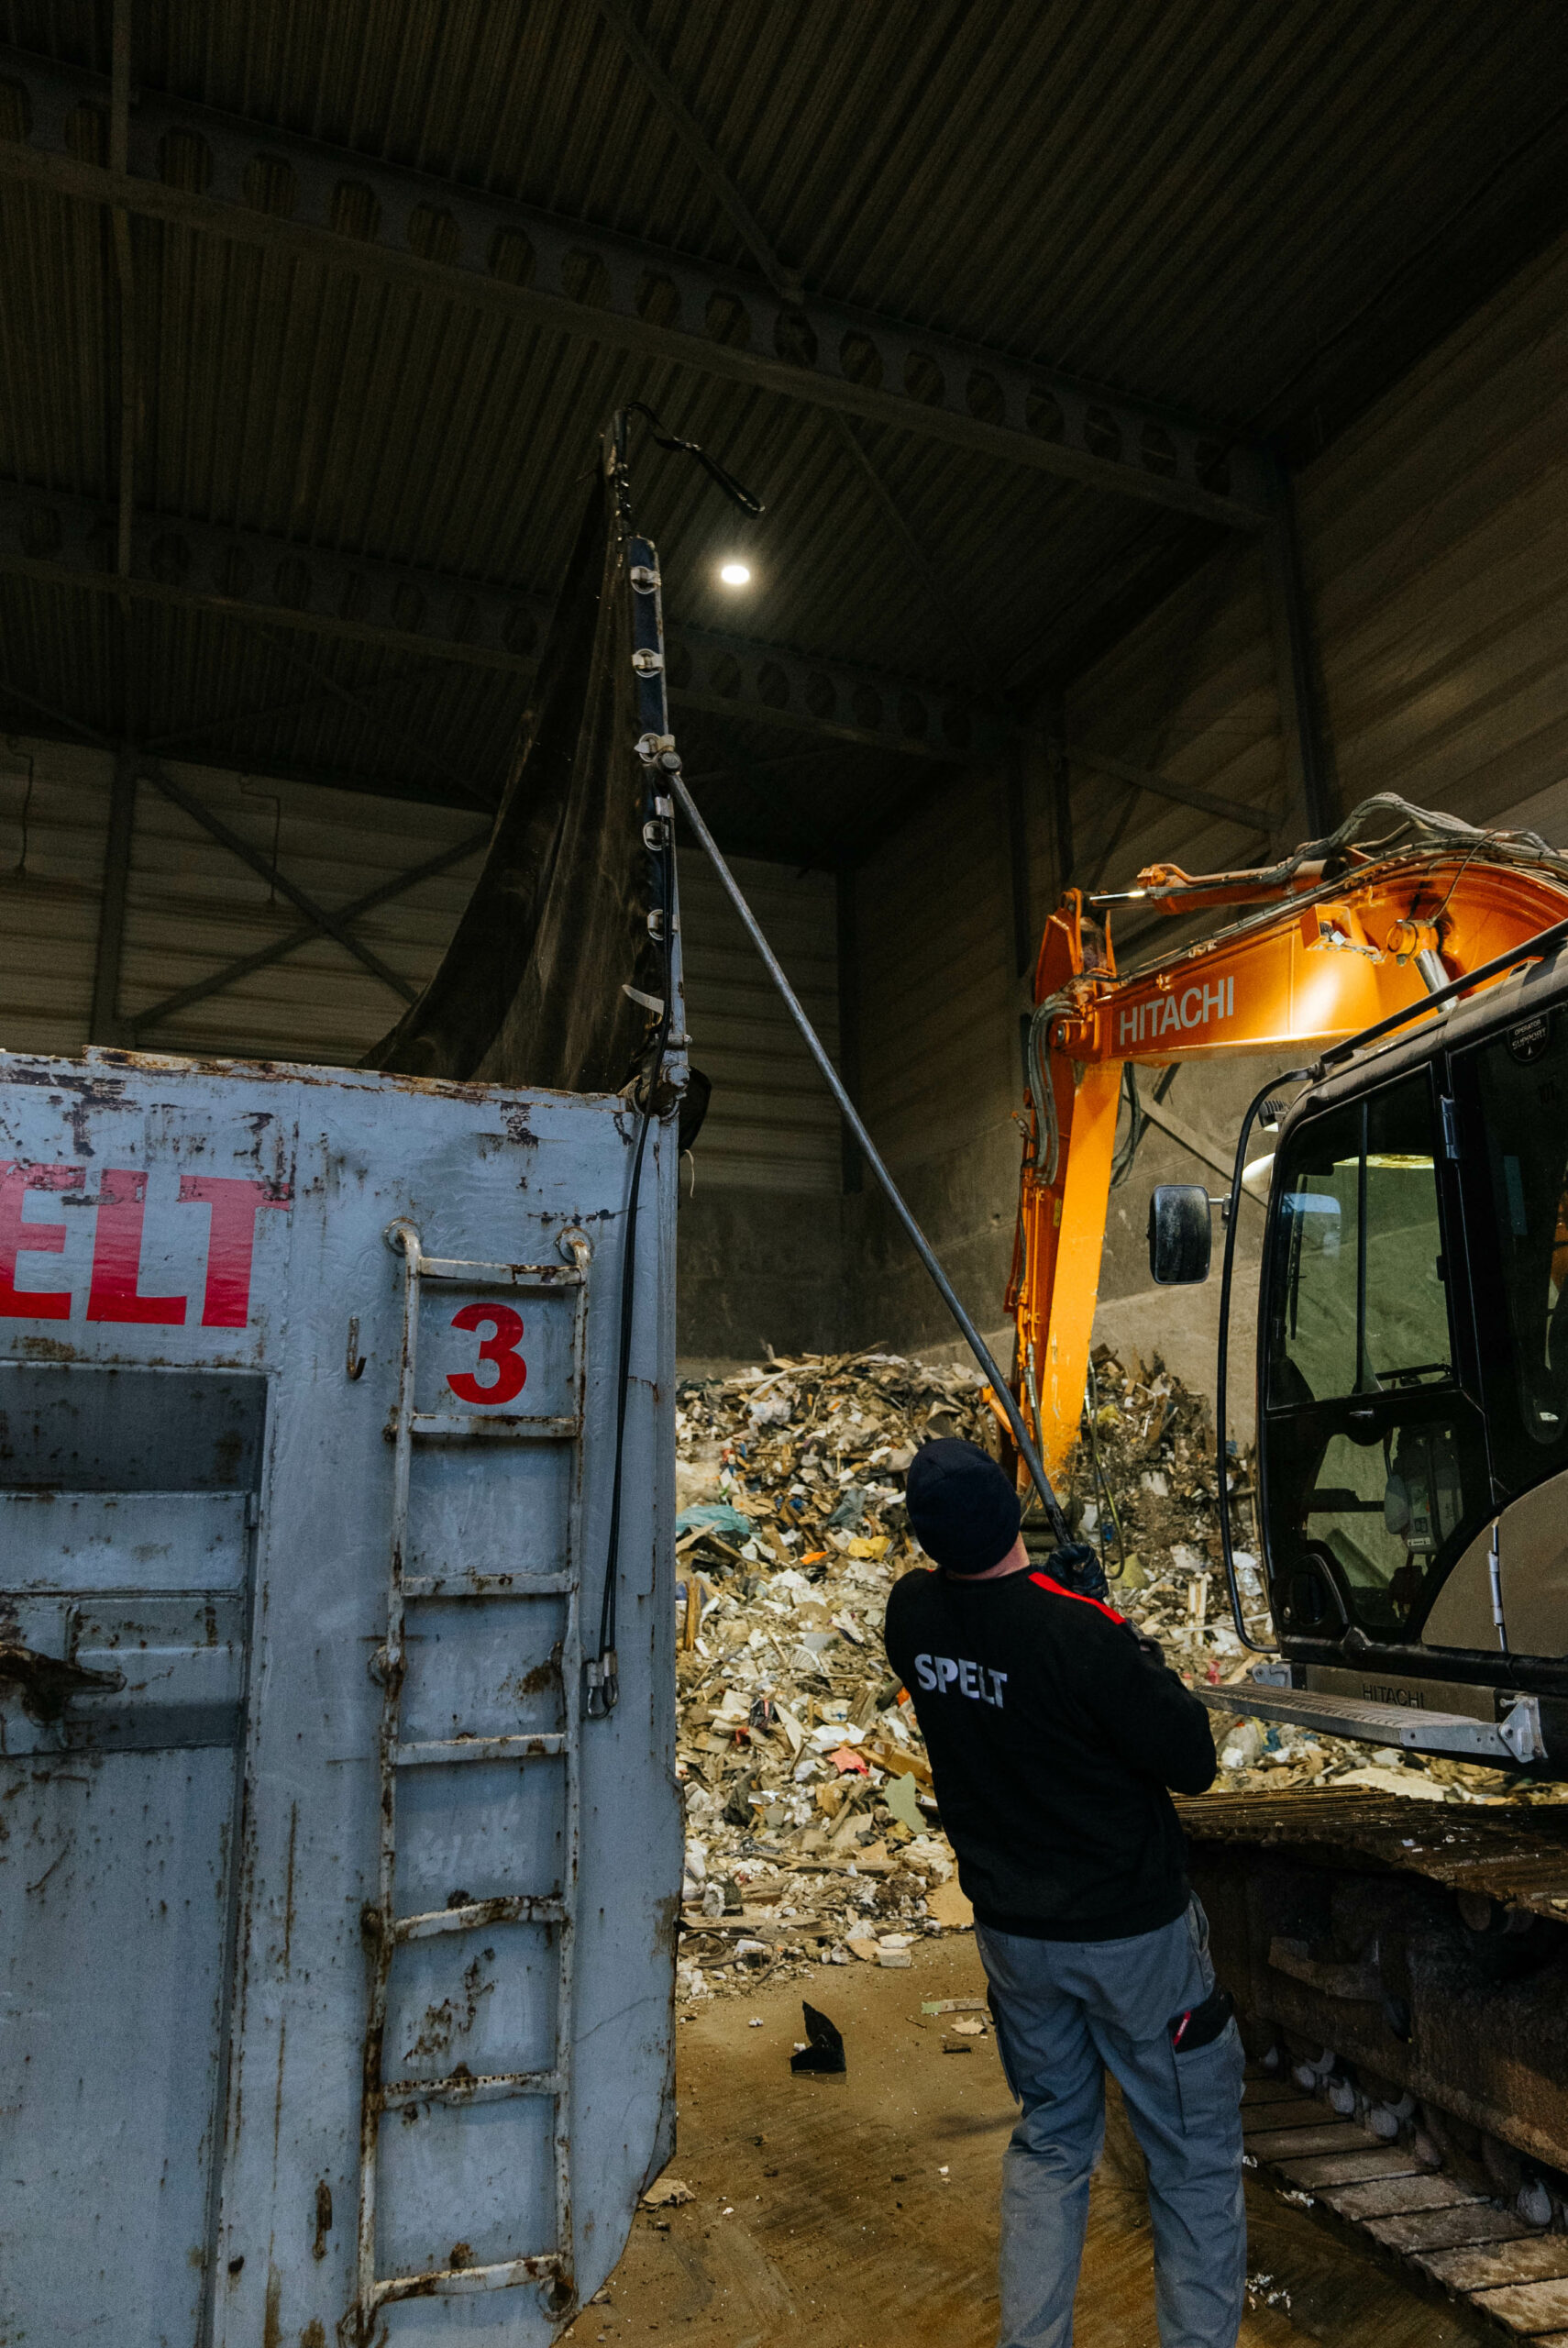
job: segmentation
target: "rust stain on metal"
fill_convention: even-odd
[[[280,2021],[275,2090],[273,2131],[273,2156],[276,2163],[279,2152],[283,2096],[284,2066],[287,2032],[287,2014]]]
[[[317,2182],[315,2198],[315,2229],[312,2254],[316,2262],[326,2258],[327,2247],[326,2237],[333,2227],[333,2198],[329,2182],[324,2178]]]
[[[284,1931],[282,1958],[282,1970],[285,1979],[290,1975],[295,1899],[295,1866],[298,1813],[298,1802],[291,1803],[284,1892]]]
[[[463,1972],[461,1998],[447,1997],[426,2007],[423,2025],[413,2044],[404,2051],[403,2062],[448,2054],[455,2038],[471,2032],[478,2018],[480,2001],[493,1994],[495,1983],[483,1977],[483,1963],[493,1956],[492,1950],[474,1956]],[[454,2066],[454,2076],[466,2070],[465,2065]]]
[[[48,1656],[18,1644],[0,1643],[0,1685],[15,1686],[25,1711],[38,1724],[59,1722],[71,1697],[88,1690],[116,1691],[126,1688],[124,1674],[90,1669],[66,1658]]]
[[[30,1358],[69,1363],[78,1358],[78,1348],[69,1342],[45,1335],[22,1335],[17,1343],[17,1351]]]
[[[270,2265],[265,2298],[262,2337],[262,2348],[283,2348],[281,2324],[281,2306],[282,2277],[277,2266]]]

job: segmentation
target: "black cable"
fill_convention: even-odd
[[[714,482],[737,506],[753,516],[760,516],[766,510],[764,504],[735,480],[725,468],[699,444],[669,434],[655,410],[643,401],[630,401],[623,414],[639,413],[648,424],[651,436],[658,446],[672,452],[684,453],[695,458],[705,469]]]
[[[1139,1096],[1135,1065],[1129,1060],[1123,1064],[1122,1094],[1129,1110],[1130,1123],[1127,1137],[1114,1151],[1110,1183],[1111,1189],[1121,1187],[1129,1179],[1150,1121],[1143,1111]]]
[[[1111,1486],[1101,1461],[1098,1441],[1098,1380],[1091,1354],[1087,1365],[1088,1393],[1085,1411],[1096,1483],[1107,1505],[1116,1538],[1118,1556],[1117,1578],[1125,1574],[1126,1553],[1123,1531]],[[1102,1530],[1099,1545],[1102,1561],[1106,1545]]]
[[[589,1684],[603,1713],[613,1710],[619,1695],[616,1654],[619,1545],[623,1491],[624,1445],[629,1396],[640,1188],[646,1146],[671,1026],[673,982],[673,913],[670,869],[673,827],[667,823],[665,842],[657,855],[662,943],[662,1001],[651,1066],[648,1070],[630,1184],[621,1278],[616,1421],[607,1553],[601,1612],[597,1676]]]

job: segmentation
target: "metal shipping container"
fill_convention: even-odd
[[[162,2348],[463,2341],[521,2348],[548,2340],[620,2255],[639,2189],[670,2149],[673,1958],[681,1845],[673,1766],[672,1441],[674,1126],[653,1126],[642,1193],[621,1554],[619,1708],[584,1719],[580,1659],[595,1643],[607,1544],[622,1247],[636,1120],[620,1100],[103,1052],[76,1060],[0,1058],[0,2341]]]

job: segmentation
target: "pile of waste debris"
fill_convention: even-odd
[[[985,1441],[995,1421],[972,1374],[875,1354],[775,1360],[719,1382],[683,1386],[678,1397],[678,1668],[687,1836],[680,1988],[689,1999],[826,1962],[907,1965],[915,1938],[970,1921],[931,1800],[931,1773],[912,1710],[883,1657],[880,1632],[888,1589],[921,1555],[908,1534],[901,1485],[917,1445],[942,1434]]]
[[[721,1380],[684,1383],[677,1398],[679,1755],[687,1833],[679,1989],[687,2002],[839,1962],[907,1966],[916,1939],[971,1922],[933,1800],[931,1772],[911,1705],[887,1666],[879,1635],[888,1590],[898,1575],[925,1561],[907,1528],[902,1479],[920,1443],[952,1434],[998,1448],[998,1421],[973,1370],[871,1353],[771,1359]],[[1250,1661],[1230,1621],[1220,1556],[1212,1430],[1205,1404],[1158,1363],[1131,1370],[1098,1349],[1084,1429],[1065,1500],[1077,1535],[1101,1547],[1114,1603],[1153,1636],[1188,1681],[1220,1685],[1243,1678]],[[1216,1717],[1223,1791],[1356,1785],[1453,1801],[1530,1797],[1499,1771],[1365,1747],[1234,1717]],[[1243,1605],[1261,1634],[1267,1623],[1256,1559],[1251,1454],[1238,1448],[1229,1462],[1233,1514]]]

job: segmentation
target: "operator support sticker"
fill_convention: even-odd
[[[1196,982],[1180,991],[1174,987],[1119,1011],[1117,1042],[1119,1050],[1159,1040],[1167,1035],[1197,1029],[1234,1016],[1234,975],[1225,975],[1210,982]]]

